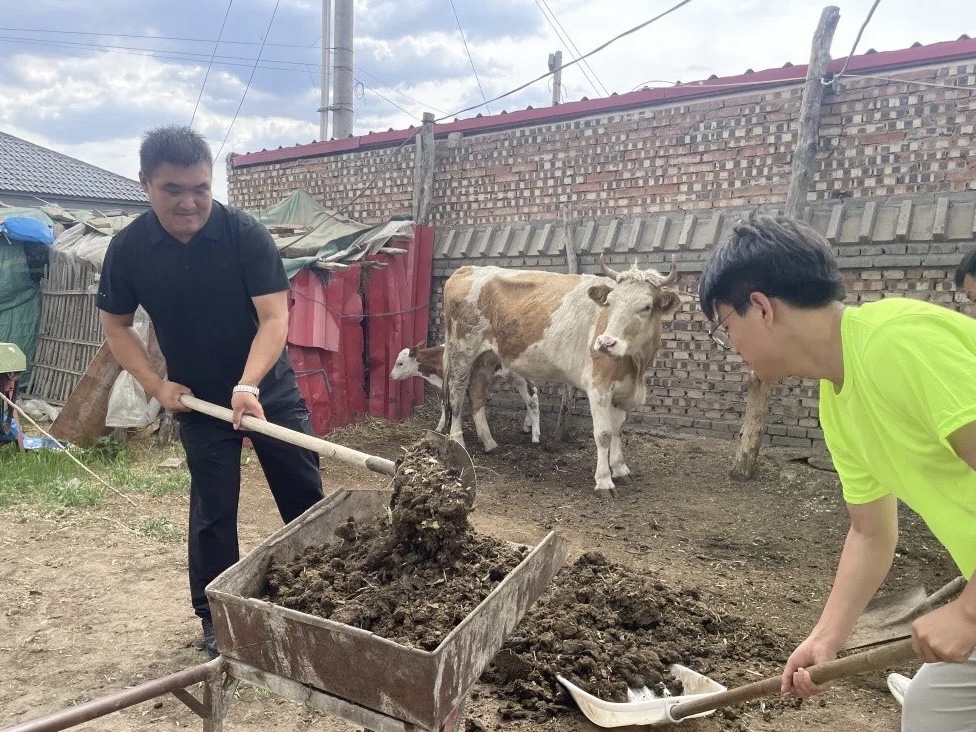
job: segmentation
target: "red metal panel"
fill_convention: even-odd
[[[373,416],[386,416],[386,406],[388,375],[386,361],[386,340],[388,336],[386,319],[381,314],[387,312],[386,278],[382,270],[372,268],[366,271],[366,350],[368,354],[368,399],[367,406],[369,414]]]
[[[350,422],[348,404],[344,381],[345,377],[344,360],[342,356],[343,344],[341,338],[337,338],[336,348],[330,355],[328,367],[328,383],[330,390],[330,416],[334,427],[344,426]],[[348,318],[344,308],[346,283],[345,278],[339,273],[330,273],[329,286],[325,294],[325,300],[327,308],[337,319],[337,323],[344,323]],[[338,325],[340,334],[342,326]]]
[[[324,275],[305,268],[291,280],[291,292],[295,301],[289,316],[288,342],[297,345],[334,351],[338,349],[339,339],[339,319],[334,312],[330,312],[325,303],[326,280]]]
[[[346,315],[342,325],[342,345],[339,354],[345,379],[343,383],[346,393],[349,422],[359,422],[367,413],[366,402],[366,382],[364,369],[365,357],[365,342],[363,316],[363,299],[360,293],[362,269],[356,265],[340,275],[344,281],[342,312]]]
[[[296,375],[298,386],[311,414],[311,424],[314,434],[328,434],[332,429],[329,407],[326,366],[323,362],[324,351],[289,344],[289,352]]]
[[[407,273],[407,259],[404,254],[386,255],[390,265],[386,270],[390,276],[390,336],[386,345],[386,378],[390,379],[390,372],[398,354],[408,343],[408,337],[413,335],[412,319],[408,312],[413,303],[410,293],[410,279]],[[387,419],[397,421],[408,418],[413,413],[413,378],[402,381],[389,380],[389,397],[387,401]],[[405,323],[411,322],[410,332],[406,331]]]
[[[290,296],[289,351],[296,373],[298,385],[311,413],[313,431],[317,434],[328,434],[331,430],[357,421],[364,413],[362,302],[359,292],[359,266],[346,271],[327,276],[307,269],[293,277]]]

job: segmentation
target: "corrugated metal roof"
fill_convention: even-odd
[[[905,197],[846,199],[813,203],[805,207],[803,218],[837,247],[898,242],[976,242],[976,191],[947,194],[927,194]],[[574,244],[578,254],[593,255],[605,253],[642,255],[650,253],[693,252],[711,248],[727,234],[742,215],[756,207],[701,210],[615,218],[585,220],[574,227]],[[550,221],[436,229],[434,257],[439,259],[510,257],[563,256],[565,243],[560,225]],[[701,262],[686,260],[678,263],[680,268],[695,270]],[[781,211],[783,207],[762,207],[767,214]]]
[[[146,203],[148,199],[138,182],[5,133],[0,132],[0,190],[5,191],[100,199]]]
[[[807,70],[807,64],[794,65],[788,64],[783,67],[725,77],[714,77],[673,87],[648,89],[598,99],[564,103],[557,105],[476,117],[435,125],[435,136],[442,137],[454,132],[474,134],[526,126],[620,110],[690,99],[804,82]],[[232,154],[231,163],[233,168],[392,146],[417,133],[419,128],[411,126],[405,129],[363,135],[242,154]],[[911,48],[884,52],[869,51],[851,58],[846,74],[888,71],[934,63],[976,58],[976,40],[963,36],[957,40],[924,45],[915,43]],[[833,60],[827,69],[836,74],[843,66],[846,57]]]

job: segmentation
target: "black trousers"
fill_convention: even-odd
[[[194,413],[180,415],[180,432],[191,478],[188,547],[189,584],[194,612],[201,618],[210,618],[210,611],[205,589],[210,582],[239,559],[237,522],[240,490],[242,441],[248,436],[251,440],[283,521],[288,524],[323,497],[318,453],[262,435],[234,430],[231,424]],[[284,403],[263,405],[268,421],[311,435],[309,414],[303,400],[297,398]]]

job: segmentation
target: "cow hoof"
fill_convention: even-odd
[[[627,479],[631,474],[631,470],[625,465],[618,466],[611,466],[612,476],[615,479]]]
[[[487,454],[492,452],[498,448],[498,444],[494,442],[484,445],[484,452]]]
[[[596,487],[594,493],[598,498],[607,499],[613,499],[617,498],[617,492],[615,487],[608,488],[602,488]]]
[[[530,441],[534,444],[539,444],[541,438],[537,435],[533,435]]]
[[[523,424],[522,429],[523,433],[530,433],[532,429],[532,428],[531,424]]]
[[[615,495],[615,486],[611,478],[597,479],[594,490],[598,494],[604,494]]]

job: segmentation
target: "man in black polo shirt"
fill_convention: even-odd
[[[212,156],[205,139],[188,127],[171,126],[152,129],[140,147],[140,181],[153,207],[112,238],[103,263],[98,298],[102,324],[113,355],[165,409],[177,414],[191,478],[189,528],[189,578],[193,608],[202,621],[208,654],[217,656],[205,586],[239,558],[237,520],[240,486],[240,458],[244,434],[237,429],[244,413],[310,434],[309,417],[285,348],[288,320],[287,292],[290,287],[277,250],[267,229],[246,213],[211,200]],[[254,447],[283,521],[292,521],[323,496],[317,453],[252,433]],[[145,348],[132,326],[134,313],[139,304],[150,314],[167,367],[167,380],[159,379],[150,365]],[[184,393],[234,409],[234,426],[188,410],[178,401]]]

